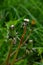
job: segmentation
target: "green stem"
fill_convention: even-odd
[[[14,65],[15,62],[18,54],[20,48],[22,43],[23,43],[24,36],[26,32],[26,25],[24,28],[24,33],[23,33],[19,44],[17,50],[16,48],[16,52],[12,61],[11,65]]]

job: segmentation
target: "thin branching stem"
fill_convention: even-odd
[[[31,30],[29,34],[26,38],[24,42],[22,42],[24,43],[20,45],[23,46],[29,38],[31,34],[32,30]],[[10,56],[14,55],[16,52],[15,50]]]
[[[12,48],[13,44],[13,40],[11,40],[11,43],[8,55],[6,61],[6,65],[9,65],[9,61]]]
[[[8,55],[6,59],[2,64],[2,65],[6,65],[4,64],[9,65],[9,61],[10,57],[13,44],[13,40],[11,40],[11,42]]]
[[[23,43],[24,36],[26,32],[26,25],[24,28],[24,32],[23,33],[19,44],[17,50],[16,48],[16,52],[12,61],[11,65],[14,65],[15,62],[18,54],[20,48],[22,43]]]

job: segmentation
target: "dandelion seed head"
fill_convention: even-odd
[[[29,22],[29,19],[24,19],[25,22]]]
[[[11,25],[11,28],[15,27],[13,26],[15,25]]]
[[[14,25],[12,25],[11,24],[10,29],[14,29]]]
[[[34,42],[32,41],[34,40],[29,40],[30,43]]]

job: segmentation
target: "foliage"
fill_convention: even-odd
[[[20,0],[1,0],[0,3],[0,65],[10,65],[8,64],[12,65],[43,65],[43,1],[41,0],[35,0],[37,1],[33,0],[22,0],[24,1]],[[26,18],[30,19],[29,20],[28,24],[25,26],[24,25],[24,19]],[[10,26],[14,25],[14,29]],[[25,29],[26,27],[26,31]],[[13,63],[14,61],[14,64]]]

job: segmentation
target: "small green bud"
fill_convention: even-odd
[[[16,38],[13,39],[13,44],[16,44]]]

